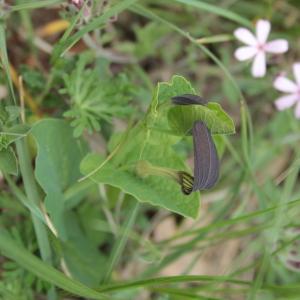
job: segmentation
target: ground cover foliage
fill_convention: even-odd
[[[300,44],[299,1],[193,0],[143,0],[103,1],[16,0],[0,2],[0,172],[0,298],[9,300],[54,299],[142,299],[168,300],[187,299],[299,299],[300,289],[299,213],[300,209],[299,174]],[[194,156],[193,127],[196,121],[203,122],[212,136],[220,162],[219,178],[214,188],[183,194],[184,176],[196,177]],[[208,104],[176,105],[172,98],[186,94],[201,96]]]

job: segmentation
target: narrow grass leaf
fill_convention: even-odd
[[[24,268],[31,272],[40,278],[70,293],[83,297],[102,300],[103,299],[108,299],[105,295],[90,288],[84,285],[79,282],[69,278],[49,265],[43,262],[28,251],[15,242],[9,235],[5,230],[1,230],[0,235],[0,251],[7,257],[15,261]]]
[[[250,21],[235,13],[228,9],[225,9],[219,6],[207,3],[207,2],[192,0],[174,0],[177,2],[194,7],[207,12],[220,16],[238,23],[244,26],[248,27],[252,27],[252,25]]]
[[[0,20],[0,55],[3,66],[8,84],[11,96],[12,102],[16,105],[17,102],[16,99],[14,92],[12,80],[10,75],[9,58],[8,60],[6,41],[5,28],[5,24],[4,22]]]
[[[11,6],[10,9],[12,12],[19,11],[29,9],[45,8],[44,7],[62,3],[65,1],[59,0],[43,0],[41,1],[27,1],[27,2],[14,5]]]
[[[105,292],[109,292],[134,288],[159,285],[176,283],[199,282],[203,283],[204,282],[210,282],[214,281],[223,282],[227,282],[239,285],[244,285],[248,286],[250,284],[248,281],[238,280],[232,278],[227,276],[220,276],[198,275],[186,275],[184,276],[174,276],[160,277],[140,280],[109,285],[101,287],[99,291]]]

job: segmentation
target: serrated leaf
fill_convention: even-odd
[[[209,129],[212,134],[235,134],[235,129],[233,121],[221,107],[220,104],[213,102],[209,102],[206,106],[202,105],[178,105],[171,108],[168,113],[168,120],[170,127],[174,134],[181,135],[185,135],[189,134],[193,126],[194,122],[199,120],[204,122]]]

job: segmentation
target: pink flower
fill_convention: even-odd
[[[84,4],[83,12],[83,16],[86,21],[88,21],[88,19],[89,19],[91,15],[91,11],[89,6],[85,4],[84,0],[70,0],[68,1],[78,9],[76,10],[80,10]]]
[[[288,49],[288,42],[283,39],[279,39],[267,42],[268,37],[270,32],[271,26],[270,22],[266,20],[259,20],[256,24],[256,36],[249,31],[248,29],[244,28],[239,28],[235,30],[234,34],[237,39],[241,41],[247,45],[239,48],[235,51],[235,57],[240,61],[247,60],[253,58],[252,71],[252,75],[255,77],[263,77],[266,72],[266,53],[272,53],[277,54],[286,52]]]
[[[84,1],[82,0],[71,0],[70,2],[79,9],[81,8],[84,3]]]
[[[296,104],[295,113],[296,118],[300,118],[300,63],[296,63],[294,64],[293,65],[293,73],[295,78],[295,82],[282,75],[278,76],[275,80],[273,84],[275,88],[275,89],[288,94],[278,98],[275,102],[276,108],[281,111],[291,107],[292,106]]]

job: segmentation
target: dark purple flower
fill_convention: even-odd
[[[219,172],[219,160],[217,155],[217,151],[210,132],[205,123],[199,120],[194,122],[192,130],[194,150],[194,177],[185,172],[180,172],[180,183],[182,187],[182,192],[187,195],[194,191],[212,188],[218,180]],[[172,102],[177,105],[205,105],[209,102],[196,95],[188,94],[177,96],[172,98]]]

